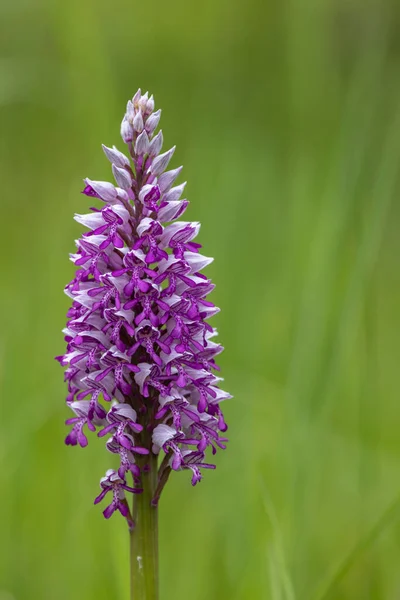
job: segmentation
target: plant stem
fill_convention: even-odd
[[[135,524],[130,534],[131,587],[131,600],[158,600],[159,596],[158,581],[158,508],[150,504],[157,485],[157,456],[151,454],[146,459],[146,463],[149,467],[148,471],[143,473],[142,478],[143,493],[134,495],[133,504],[133,519]]]

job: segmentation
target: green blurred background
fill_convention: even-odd
[[[207,272],[217,284],[213,300],[224,309],[214,320],[226,349],[221,361],[226,387],[236,398],[224,404],[230,427],[230,449],[218,455],[218,469],[193,490],[187,472],[172,477],[160,506],[161,600],[398,600],[400,596],[400,422],[399,397],[400,207],[400,4],[394,0],[230,0],[136,2],[123,0],[0,0],[0,118],[1,232],[0,435],[0,600],[126,600],[128,596],[128,538],[123,519],[104,520],[92,501],[111,458],[97,439],[85,450],[64,447],[65,392],[62,371],[52,357],[64,350],[62,330],[68,303],[62,289],[73,273],[68,256],[81,229],[72,219],[74,212],[86,212],[89,200],[80,194],[83,177],[110,178],[109,166],[99,143],[119,145],[119,126],[126,101],[139,87],[151,90],[163,112],[162,124],[167,146],[177,143],[173,166],[183,165],[190,205],[187,216],[203,223],[200,238],[206,253],[217,259]]]

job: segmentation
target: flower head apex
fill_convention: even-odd
[[[101,492],[95,504],[107,497],[113,499],[103,512],[107,519],[117,510],[133,525],[125,493],[142,493],[141,479],[148,468],[149,455],[163,455],[159,465],[157,490],[152,502],[156,504],[171,471],[190,470],[193,486],[201,480],[203,470],[216,468],[205,456],[225,447],[227,427],[221,409],[221,402],[231,396],[220,389],[215,358],[223,349],[215,340],[216,331],[207,321],[220,310],[206,297],[215,287],[201,271],[213,260],[201,253],[201,246],[196,240],[201,224],[179,220],[188,206],[188,201],[182,197],[186,183],[175,184],[182,168],[170,167],[176,147],[164,150],[162,131],[157,131],[162,110],[155,110],[154,97],[139,90],[128,103],[121,124],[121,136],[126,148],[122,153],[116,146],[103,146],[104,153],[110,164],[115,183],[87,178],[82,193],[100,203],[87,214],[74,216],[86,228],[70,257],[76,268],[75,276],[65,289],[72,302],[67,314],[67,325],[65,330],[66,352],[57,360],[66,368],[65,377],[68,387],[67,403],[74,414],[66,423],[72,427],[66,438],[66,444],[86,447],[89,432],[106,439],[106,449],[120,458],[118,471],[108,470],[100,482]]]

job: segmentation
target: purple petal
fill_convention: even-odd
[[[94,503],[95,504],[97,504],[102,501],[105,496],[111,489],[111,487],[106,487],[108,488],[103,489],[101,493],[95,498]]]
[[[106,519],[109,519],[115,511],[116,509],[114,503],[111,503],[103,512],[103,514]]]
[[[132,452],[134,452],[138,454],[144,455],[148,455],[150,453],[148,449],[142,447],[138,447],[134,446],[130,448]]]

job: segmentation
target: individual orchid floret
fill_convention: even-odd
[[[106,147],[103,143],[102,147],[104,152],[106,156],[112,164],[119,168],[130,167],[130,162],[128,158],[114,146],[111,148]]]
[[[148,134],[151,135],[157,127],[159,123],[161,116],[161,110],[159,110],[155,112],[147,119],[145,126],[145,128]]]
[[[215,285],[201,272],[213,259],[201,254],[201,245],[195,241],[200,229],[200,223],[179,220],[188,206],[188,200],[182,198],[186,183],[175,184],[182,167],[167,170],[175,152],[175,147],[162,152],[163,138],[161,130],[156,133],[162,110],[156,110],[153,96],[139,91],[128,101],[121,125],[121,137],[127,149],[123,152],[114,146],[103,146],[104,154],[110,163],[115,184],[99,179],[85,179],[83,194],[98,202],[89,214],[75,214],[75,220],[86,228],[70,257],[76,268],[75,276],[64,290],[71,300],[65,331],[66,351],[58,360],[64,368],[68,389],[67,404],[74,414],[66,422],[71,428],[65,440],[68,445],[86,447],[90,433],[104,440],[112,461],[120,461],[115,471],[110,468],[100,482],[101,492],[95,500],[96,504],[108,495],[113,498],[103,513],[108,519],[116,510],[126,519],[130,528],[134,527],[135,514],[130,510],[126,494],[151,499],[151,506],[156,507],[165,484],[172,471],[190,471],[192,485],[201,481],[203,471],[216,468],[209,457],[226,446],[225,432],[227,428],[220,404],[232,396],[220,389],[216,358],[223,348],[215,341],[216,331],[208,320],[220,310],[208,298]]]
[[[139,488],[134,488],[126,484],[123,479],[121,479],[118,473],[111,469],[106,472],[106,476],[100,480],[100,485],[102,489],[101,493],[96,497],[94,503],[96,504],[102,501],[109,492],[112,492],[112,501],[103,512],[105,518],[110,518],[117,509],[127,520],[132,527],[133,523],[128,504],[125,495],[125,491],[133,493],[140,493],[143,491]]]

